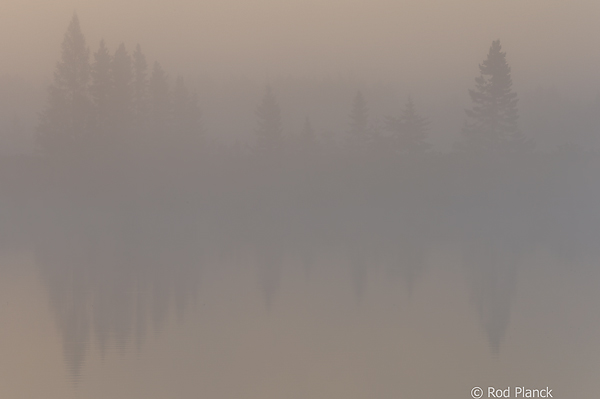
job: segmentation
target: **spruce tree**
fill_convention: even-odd
[[[370,142],[368,122],[368,111],[367,103],[361,91],[358,91],[354,98],[350,115],[350,128],[348,132],[348,145],[351,150],[363,150]]]
[[[183,77],[177,75],[173,92],[173,121],[177,131],[185,131],[188,124],[188,119],[190,116],[190,94],[185,84]]]
[[[64,159],[74,156],[84,150],[84,143],[87,138],[91,117],[91,110],[89,98],[89,85],[90,75],[89,52],[84,35],[81,30],[78,17],[74,14],[65,34],[62,45],[61,58],[56,67],[53,81],[48,90],[48,101],[46,109],[42,112],[37,130],[37,143],[40,150],[47,156]]]
[[[506,60],[506,53],[501,51],[500,40],[495,40],[492,44],[486,59],[479,66],[480,76],[475,79],[476,84],[474,90],[469,90],[469,94],[474,105],[471,109],[466,110],[467,119],[463,131],[463,141],[459,144],[459,148],[472,151],[497,152],[512,152],[530,146],[525,140],[518,127],[518,120],[517,95],[512,89],[511,69]]]
[[[91,81],[90,90],[91,98],[94,110],[94,125],[97,131],[103,131],[106,129],[110,115],[110,101],[112,96],[113,84],[111,69],[112,58],[105,44],[104,40],[101,40],[98,50],[94,55],[94,61],[91,67]]]
[[[422,154],[431,148],[431,144],[427,142],[427,134],[429,122],[427,118],[422,116],[417,113],[415,105],[410,95],[400,117],[386,117],[386,128],[391,134],[391,145],[395,152],[402,154],[414,155],[418,155]]]
[[[183,77],[178,76],[174,87],[172,96],[173,118],[173,127],[176,134],[175,140],[179,140],[184,147],[188,147],[187,151],[193,154],[198,152],[202,139],[202,133],[201,114],[196,93],[189,91],[185,84]]]
[[[170,120],[171,104],[170,92],[167,75],[158,62],[154,62],[152,73],[149,82],[149,97],[152,127],[154,128],[155,132],[162,134],[166,133],[167,126]]]
[[[147,74],[148,66],[145,56],[142,52],[141,47],[138,43],[133,54],[133,115],[135,123],[137,127],[142,127],[147,116],[148,84],[148,78]]]
[[[261,103],[256,110],[256,115],[258,119],[258,125],[255,132],[257,137],[257,151],[262,154],[274,154],[281,150],[283,138],[282,133],[281,111],[270,85],[266,85],[265,92]]]
[[[124,130],[129,126],[132,119],[132,109],[133,75],[131,57],[128,53],[124,44],[122,42],[115,52],[111,66],[114,88],[112,95],[111,102],[113,110],[113,123],[115,130],[115,134],[124,134]]]

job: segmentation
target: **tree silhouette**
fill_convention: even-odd
[[[135,122],[138,127],[142,125],[147,115],[148,83],[147,71],[148,67],[145,56],[141,50],[141,46],[137,44],[133,57],[133,114]]]
[[[201,118],[201,112],[198,103],[198,96],[194,93],[190,93],[186,86],[183,78],[178,75],[173,92],[172,98],[173,127],[176,138],[179,141],[186,151],[196,155],[200,148],[203,137]]]
[[[518,128],[518,121],[517,94],[512,89],[511,69],[506,60],[506,53],[501,51],[500,40],[492,42],[487,58],[479,66],[480,76],[475,79],[476,84],[474,90],[469,90],[470,97],[474,104],[471,110],[466,110],[467,120],[463,129],[463,141],[459,143],[458,148],[473,151],[498,152],[513,151],[530,146]]]
[[[81,143],[85,140],[90,119],[89,83],[90,77],[89,52],[84,36],[81,30],[78,17],[74,14],[69,25],[62,44],[61,58],[56,67],[53,81],[48,90],[48,102],[46,108],[41,115],[37,131],[37,143],[40,149],[45,155],[58,158],[73,156],[81,150]]]
[[[166,74],[159,63],[155,61],[149,83],[150,111],[151,111],[153,127],[158,133],[166,133],[166,129],[169,119],[171,107],[170,101],[171,103],[169,88],[168,79]]]
[[[104,40],[101,40],[98,50],[94,55],[94,61],[91,67],[91,81],[90,90],[91,98],[94,109],[94,125],[96,129],[103,132],[109,122],[110,112],[110,102],[112,94],[113,84],[111,69],[112,58],[105,44]]]
[[[365,149],[372,144],[373,138],[373,133],[369,127],[368,114],[369,112],[366,101],[361,91],[358,91],[354,98],[350,115],[350,128],[348,132],[347,145],[351,151],[360,151]]]
[[[281,150],[282,144],[282,132],[281,111],[270,85],[266,85],[265,92],[261,103],[256,110],[256,115],[258,119],[258,125],[255,131],[257,138],[257,152],[264,154],[274,154]]]
[[[128,127],[132,119],[132,103],[133,75],[131,58],[126,49],[124,44],[121,43],[115,53],[111,67],[113,76],[114,86],[113,95],[111,99],[113,113],[115,133],[123,134],[123,130]]]
[[[395,152],[403,154],[422,154],[431,148],[431,144],[427,142],[427,134],[429,122],[427,118],[422,116],[417,113],[415,105],[410,95],[400,117],[386,117],[386,128],[392,134],[391,139],[391,145]]]
[[[94,55],[94,61],[91,66],[91,80],[90,89],[92,121],[88,142],[93,151],[87,157],[88,162],[93,161],[96,165],[109,155],[108,151],[111,147],[110,142],[113,137],[112,127],[113,111],[113,105],[114,81],[111,68],[112,58],[105,44],[104,40],[101,40],[98,50]]]

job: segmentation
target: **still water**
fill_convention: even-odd
[[[228,234],[187,229],[186,218],[148,221],[133,228],[130,220],[81,209],[38,217],[30,232],[4,245],[0,259],[0,398],[386,398],[469,398],[472,387],[550,388],[555,398],[595,398],[600,390],[599,254],[594,245],[581,244],[588,235],[558,236],[538,231],[522,238],[518,220],[492,230],[478,230],[433,237],[417,229],[376,235],[364,228],[365,236],[352,235],[349,231],[290,233],[270,226],[252,225],[252,231],[261,231],[260,238],[248,240]]]

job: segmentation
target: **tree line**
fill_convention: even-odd
[[[47,105],[41,115],[37,131],[37,150],[51,159],[69,160],[98,158],[103,161],[128,154],[137,146],[163,148],[165,143],[179,143],[184,147],[199,146],[202,138],[202,128],[197,95],[188,88],[181,76],[177,76],[173,89],[169,84],[168,76],[158,61],[150,68],[140,45],[130,54],[122,42],[112,55],[104,41],[100,41],[98,48],[92,58],[76,14],[69,25],[62,44],[61,58],[56,67],[53,81],[49,88]]]
[[[38,152],[51,161],[99,164],[140,156],[154,158],[173,156],[194,159],[203,155],[206,145],[198,96],[179,75],[171,88],[167,74],[157,60],[150,68],[139,43],[131,54],[122,42],[112,55],[102,39],[91,57],[78,17],[74,15],[65,34],[53,81],[48,90],[47,105],[40,117],[36,143]],[[492,43],[485,60],[479,66],[480,74],[475,80],[475,87],[468,91],[473,104],[467,111],[461,137],[454,147],[457,152],[465,153],[507,155],[531,151],[535,143],[523,135],[518,125],[518,98],[512,87],[511,71],[500,43],[498,39]],[[428,139],[429,119],[421,115],[410,96],[398,115],[387,116],[381,125],[370,121],[367,99],[358,90],[350,108],[348,125],[343,140],[338,147],[351,154],[386,154],[407,157],[422,156],[433,149]],[[281,118],[281,110],[272,87],[267,84],[264,95],[255,112],[257,119],[251,151],[262,158],[284,153],[291,148],[305,154],[315,152],[319,146],[318,137],[308,115],[299,134],[285,136]]]

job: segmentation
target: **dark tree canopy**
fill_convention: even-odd
[[[496,40],[492,44],[486,59],[479,66],[480,76],[475,79],[475,89],[468,91],[474,106],[466,112],[467,118],[463,132],[463,141],[458,144],[460,148],[473,151],[502,152],[512,152],[526,146],[524,138],[518,127],[518,120],[517,95],[512,89],[511,69],[506,60],[506,53],[501,51],[500,41]]]

